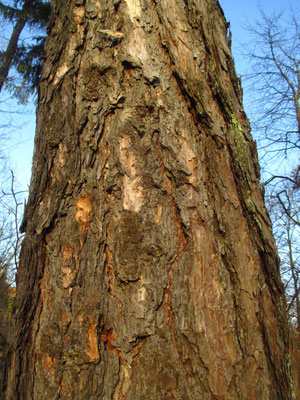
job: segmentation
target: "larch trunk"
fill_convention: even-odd
[[[236,75],[227,37],[227,24],[218,2],[214,0],[84,0],[64,1],[54,0],[39,97],[33,171],[30,194],[23,225],[26,232],[17,279],[17,297],[14,316],[15,324],[14,348],[7,380],[6,398],[27,400],[54,399],[198,399],[293,399],[283,287],[280,281],[277,257],[269,219],[261,196],[256,148],[241,102],[241,89]]]

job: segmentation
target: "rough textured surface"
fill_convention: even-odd
[[[26,234],[18,276],[17,301],[14,315],[16,328],[15,345],[7,382],[6,399],[129,399],[227,399],[293,399],[290,374],[283,291],[279,278],[278,263],[269,221],[261,196],[256,149],[241,102],[241,92],[226,36],[226,21],[216,0],[86,0],[62,1],[54,0],[42,80],[40,87],[33,172],[30,195],[23,224]]]

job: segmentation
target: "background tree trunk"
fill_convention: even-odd
[[[13,58],[15,54],[17,47],[18,41],[22,31],[25,26],[26,22],[26,16],[22,14],[14,26],[13,31],[10,40],[5,53],[4,52],[3,60],[0,67],[0,92],[8,76],[9,71],[12,64]]]
[[[294,398],[289,364],[287,327],[284,313],[285,303],[271,227],[260,192],[257,153],[241,103],[241,91],[226,38],[227,25],[218,1],[150,0],[63,1],[54,0],[42,80],[40,87],[33,174],[30,195],[23,224],[26,233],[17,280],[17,296],[15,312],[15,344],[7,382],[6,399],[15,399],[290,399]]]

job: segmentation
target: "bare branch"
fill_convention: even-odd
[[[280,196],[280,194],[284,193],[286,191],[281,191],[281,192],[276,195],[278,196],[276,196],[283,209],[287,215],[290,220],[295,224],[298,226],[300,226],[300,222],[294,219],[294,218],[290,213],[290,212],[286,206],[285,205]]]
[[[299,182],[287,176],[273,175],[275,176],[273,176],[269,179],[263,183],[263,186],[265,186],[270,183],[275,179],[282,179],[287,180],[291,182],[297,186],[300,186]]]

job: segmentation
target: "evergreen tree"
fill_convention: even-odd
[[[14,26],[12,32],[6,51],[0,52],[0,92],[6,82],[13,88],[15,94],[20,96],[20,88],[17,88],[15,84],[9,81],[8,77],[11,68],[15,67],[17,71],[21,76],[23,81],[23,86],[30,91],[34,90],[38,83],[41,71],[41,58],[43,50],[45,38],[44,32],[49,18],[50,12],[51,2],[43,2],[43,0],[14,0],[11,5],[7,5],[0,1],[0,12],[4,20],[11,22]],[[26,26],[37,29],[41,32],[41,36],[34,36],[28,44],[20,43],[19,39],[23,30]]]

